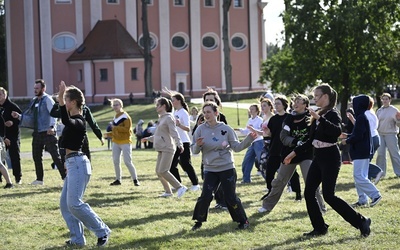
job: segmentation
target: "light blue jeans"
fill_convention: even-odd
[[[121,154],[122,152],[124,162],[128,169],[130,173],[132,180],[136,180],[137,178],[136,168],[132,162],[132,144],[128,143],[129,144],[121,144],[113,143],[112,148],[112,152],[114,167],[116,175],[116,179],[120,181],[121,181],[122,177],[122,171],[120,162]]]
[[[353,175],[358,196],[358,202],[361,204],[367,204],[369,196],[372,199],[378,198],[380,196],[380,192],[379,191],[376,187],[368,178],[369,163],[369,159],[368,158],[366,159],[361,159],[353,160],[353,167],[354,165]]]
[[[66,159],[65,163],[67,170],[67,175],[64,181],[64,185],[62,191],[60,201],[60,207],[62,215],[70,231],[71,242],[78,245],[85,245],[86,242],[84,234],[84,225],[90,230],[93,231],[98,238],[108,235],[111,231],[109,228],[91,208],[89,205],[82,200],[91,175],[91,166],[90,162],[86,156],[82,155],[69,158]]]
[[[381,168],[384,173],[383,176],[386,176],[387,165],[386,162],[386,148],[388,149],[392,164],[395,175],[400,176],[400,156],[399,152],[398,139],[396,134],[380,134],[380,140],[381,144],[377,151],[377,155],[376,164],[377,165]]]
[[[255,160],[256,156],[259,162],[260,158],[264,146],[264,142],[263,140],[259,140],[254,142],[248,148],[243,160],[242,164],[243,182],[248,183],[252,182],[251,181],[251,172],[255,162]]]

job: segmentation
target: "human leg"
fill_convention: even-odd
[[[188,175],[188,176],[192,183],[192,185],[198,185],[198,178],[194,169],[192,165],[191,158],[191,156],[190,143],[183,143],[184,148],[184,152],[181,153],[179,158],[179,162],[182,167],[182,168]]]
[[[303,176],[304,182],[305,183],[307,179],[309,169],[312,162],[312,160],[305,160],[301,162],[300,163],[300,168]],[[316,198],[321,211],[321,212],[325,212],[327,211],[324,200],[321,193],[319,185],[316,190],[315,195]]]
[[[183,182],[181,180],[179,171],[178,167],[179,159],[181,153],[179,148],[177,148],[174,155],[171,163],[169,171],[179,182]]]
[[[354,165],[353,175],[358,196],[358,203],[363,204],[367,204],[368,202],[368,197],[372,198],[371,199],[380,197],[381,196],[379,191],[373,183],[368,179],[368,175],[369,159],[358,159],[353,161]]]
[[[169,169],[171,165],[173,157],[174,154],[167,152],[163,152],[159,155],[160,159],[157,163],[156,170],[157,175],[161,176],[163,179],[173,186],[176,190],[180,188],[183,185],[170,173]],[[164,184],[163,185],[165,188]]]
[[[263,200],[263,204],[262,207],[268,211],[272,211],[272,210],[276,205],[280,199],[285,187],[292,176],[295,170],[296,166],[296,164],[289,164],[287,165],[281,164],[276,178],[271,183],[272,187],[268,196]]]
[[[91,175],[91,167],[90,162],[86,156],[77,156],[66,159],[66,164],[68,171],[68,176],[70,177],[67,182],[66,203],[68,209],[73,216],[80,221],[99,238],[110,234],[111,230],[92,209],[87,203],[83,202],[83,196],[84,194]]]
[[[254,143],[249,146],[243,159],[242,166],[243,179],[242,182],[245,183],[250,183],[251,181],[251,171],[253,167],[256,155],[255,152]]]
[[[132,180],[137,180],[137,176],[136,169],[133,163],[132,162],[132,144],[128,143],[129,144],[122,144],[121,146],[124,162],[128,169],[130,173]]]
[[[44,142],[46,149],[49,153],[51,156],[53,161],[56,165],[60,174],[62,179],[64,179],[66,175],[66,171],[62,162],[61,163],[61,159],[58,148],[58,143],[57,138],[53,135],[46,135],[44,138]]]
[[[389,134],[391,135],[386,135],[386,145],[388,149],[392,164],[393,169],[396,176],[400,176],[400,158],[399,147],[397,141],[397,135],[393,134]]]
[[[122,177],[121,170],[120,159],[122,151],[121,144],[115,143],[113,143],[112,147],[112,151],[113,163],[115,171],[116,176],[116,180],[121,181]]]
[[[42,160],[44,144],[42,138],[42,136],[38,133],[33,133],[32,136],[33,136],[32,141],[32,156],[34,161],[35,167],[36,176],[36,180],[41,181],[43,181],[44,173],[43,168],[43,164]]]
[[[231,216],[232,220],[239,223],[246,223],[247,217],[244,209],[240,199],[236,196],[236,186],[237,176],[236,171],[234,168],[227,170],[217,173],[219,177],[221,184],[220,188],[222,188],[227,206]]]
[[[196,203],[192,219],[197,221],[198,222],[202,222],[207,221],[209,207],[213,197],[212,193],[216,186],[218,186],[220,182],[220,180],[217,173],[205,171],[204,174],[204,180],[203,185],[202,192]]]
[[[267,163],[266,174],[266,182],[268,190],[271,190],[272,186],[272,181],[275,177],[275,173],[276,173],[280,166],[281,157],[279,156],[271,156],[273,155],[269,156]]]
[[[386,174],[386,137],[387,139],[386,135],[381,135],[380,133],[380,139],[381,144],[378,149],[377,152],[376,165],[378,165],[382,170],[384,172],[383,175],[384,177]]]
[[[17,183],[20,182],[22,175],[21,169],[20,154],[20,142],[17,138],[17,140],[11,140],[11,144],[9,145],[8,150],[11,162],[14,178],[15,176],[15,180]]]

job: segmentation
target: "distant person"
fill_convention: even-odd
[[[143,134],[143,138],[148,137],[149,137],[153,134],[155,130],[155,126],[153,121],[149,121],[147,125],[146,129],[144,129]],[[145,149],[152,149],[153,147],[153,143],[149,141],[145,141],[144,143]]]
[[[36,79],[34,86],[34,90],[35,96],[29,105],[29,108],[21,114],[18,112],[12,111],[12,117],[20,119],[20,126],[33,129],[32,138],[32,154],[35,166],[36,174],[36,179],[30,184],[35,185],[44,185],[43,177],[44,175],[42,158],[44,149],[49,152],[54,162],[58,169],[62,179],[64,180],[66,173],[64,166],[62,163],[58,148],[55,127],[56,123],[56,119],[50,116],[51,110],[55,102],[51,96],[46,93],[46,85],[44,79]]]
[[[369,122],[365,113],[368,109],[369,103],[370,101],[368,96],[364,95],[360,95],[353,98],[352,102],[355,113],[355,122],[353,130],[350,134],[343,133],[341,137],[342,139],[341,144],[350,144],[350,154],[353,161],[353,174],[358,197],[358,201],[352,205],[355,207],[364,206],[368,204],[368,197],[371,198],[370,208],[374,206],[380,201],[382,197],[379,191],[373,183],[368,179],[369,159],[373,151],[373,145]]]
[[[251,172],[253,168],[256,159],[260,161],[261,154],[264,144],[262,135],[258,135],[251,145],[248,147],[242,163],[242,172],[243,176],[242,183],[251,183]],[[250,117],[247,123],[245,128],[237,129],[241,134],[246,135],[253,132],[251,129],[259,131],[263,128],[262,127],[263,120],[260,116],[260,108],[258,104],[252,104],[249,108]]]
[[[174,117],[172,113],[173,106],[171,101],[164,97],[161,97],[155,100],[156,106],[156,111],[159,116],[158,124],[153,135],[149,137],[142,138],[142,142],[148,141],[152,141],[154,145],[154,148],[157,153],[156,173],[164,189],[164,193],[159,196],[165,198],[172,197],[173,195],[170,184],[177,192],[177,197],[181,198],[186,192],[188,188],[183,185],[171,174],[170,169],[176,148],[179,148],[183,152],[184,148],[179,136],[176,126]]]
[[[121,99],[110,99],[111,105],[115,113],[115,115],[111,125],[112,146],[112,154],[114,167],[116,175],[116,178],[114,182],[110,183],[111,186],[121,185],[122,177],[122,172],[120,159],[122,154],[124,162],[130,173],[133,182],[135,186],[140,186],[139,180],[138,180],[136,168],[132,162],[132,142],[131,138],[132,134],[132,123],[131,118],[128,113],[123,110],[123,103]]]
[[[130,105],[134,104],[133,103],[133,98],[134,96],[132,92],[131,91],[129,95]]]
[[[134,129],[134,133],[136,138],[136,149],[140,149],[141,147],[141,140],[143,137],[143,131],[144,131],[143,127],[144,121],[141,119],[140,119]]]
[[[63,217],[70,231],[70,239],[65,242],[69,246],[84,246],[86,243],[83,226],[85,226],[97,236],[97,246],[101,247],[107,244],[111,231],[109,228],[87,203],[83,202],[83,196],[91,176],[92,167],[89,160],[85,154],[81,152],[83,142],[86,131],[86,127],[85,120],[82,115],[82,107],[85,101],[83,94],[78,88],[71,86],[67,87],[62,80],[59,86],[59,100],[62,122],[65,126],[62,136],[63,139],[61,143],[62,147],[66,149],[66,166],[68,173],[65,179],[60,199],[60,209]]]
[[[391,95],[388,93],[383,93],[381,97],[382,105],[376,112],[379,122],[378,130],[380,138],[381,144],[377,152],[378,152],[377,156],[376,163],[383,171],[382,178],[386,176],[387,167],[386,154],[386,149],[388,149],[391,160],[394,173],[397,177],[400,177],[400,156],[397,135],[399,133],[400,119],[400,113],[398,109],[392,105],[390,105],[391,101]]]
[[[21,184],[22,173],[21,169],[20,152],[20,136],[19,119],[12,116],[13,111],[18,113],[22,112],[18,105],[10,100],[6,89],[0,86],[0,103],[1,117],[2,119],[0,123],[0,135],[4,140],[5,145],[8,153],[9,159],[11,163],[8,167],[12,166],[13,175],[14,175],[16,184]]]

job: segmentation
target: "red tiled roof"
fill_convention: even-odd
[[[81,46],[77,48],[71,56],[66,60],[69,61],[93,60],[106,59],[115,59],[138,58],[143,58],[143,53],[142,49],[118,20],[103,20],[97,22],[93,29],[89,33]]]

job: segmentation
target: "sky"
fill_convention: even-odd
[[[280,13],[284,10],[284,1],[282,0],[268,0],[268,4],[267,5],[264,9],[265,26],[265,36],[266,42],[267,44],[271,43],[276,44],[276,39],[281,37],[283,36],[279,33],[284,29],[282,19],[283,18],[279,17]]]

